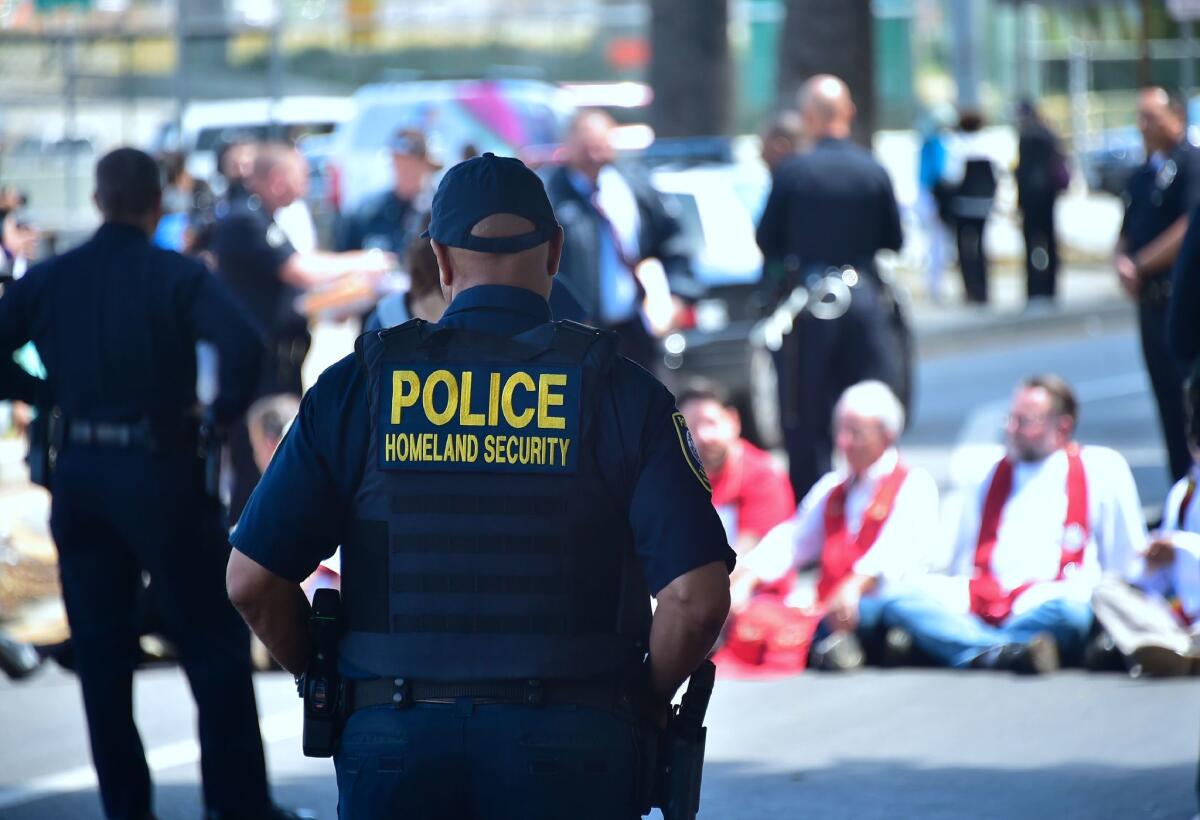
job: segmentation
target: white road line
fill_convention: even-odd
[[[38,777],[15,789],[0,790],[0,811],[35,801],[51,795],[67,793],[96,787],[97,783],[94,770],[90,765]],[[200,747],[196,740],[190,739],[150,748],[146,754],[148,764],[152,772],[158,773],[181,766],[198,764],[200,757]],[[263,718],[259,723],[264,745],[269,745],[299,737],[302,730],[299,713],[290,711]]]

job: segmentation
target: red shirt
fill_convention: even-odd
[[[746,533],[761,537],[776,525],[790,518],[795,511],[796,505],[789,479],[783,471],[776,466],[770,455],[741,438],[735,444],[720,472],[711,476],[713,502],[725,527],[730,543]]]

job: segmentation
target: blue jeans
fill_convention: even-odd
[[[416,704],[408,708],[375,707],[359,710],[349,717],[334,758],[339,792],[339,817],[343,820],[381,820],[402,817],[408,820],[524,820],[564,818],[631,820],[640,816],[636,806],[638,751],[633,725],[620,715],[596,709],[553,705],[538,708],[506,704],[475,705],[466,700],[453,704]]]
[[[916,646],[944,666],[965,667],[986,651],[1006,644],[1026,642],[1039,632],[1048,632],[1053,635],[1061,652],[1069,657],[1082,651],[1093,622],[1093,615],[1089,604],[1060,599],[1050,601],[1020,616],[1012,616],[1000,626],[992,626],[976,616],[952,611],[944,607],[935,598],[920,592],[908,591],[885,596],[882,606],[884,626],[900,627],[912,634]]]

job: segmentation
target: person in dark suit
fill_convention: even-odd
[[[1030,102],[1022,102],[1019,108],[1019,157],[1015,172],[1025,245],[1027,296],[1030,300],[1041,298],[1054,299],[1056,295],[1059,258],[1054,219],[1055,204],[1059,194],[1069,185],[1069,173],[1056,136],[1046,124],[1035,107]]]
[[[46,481],[52,494],[51,529],[57,547],[64,598],[105,816],[114,820],[144,820],[153,816],[150,774],[133,716],[133,671],[138,660],[139,604],[145,572],[166,634],[177,647],[197,705],[207,818],[294,818],[271,805],[252,683],[248,633],[224,593],[224,570],[230,551],[220,506],[205,483],[204,461],[197,457],[202,425],[196,394],[196,343],[208,341],[219,353],[219,392],[204,416],[213,427],[229,426],[242,416],[253,395],[264,350],[250,318],[202,263],[153,246],[149,240],[162,212],[159,170],[152,157],[130,147],[106,154],[97,164],[95,201],[105,220],[91,240],[30,270],[26,276],[8,285],[0,302],[0,353],[6,358],[32,340],[44,364],[58,429],[53,475]]]
[[[1189,215],[1200,203],[1200,152],[1187,140],[1184,104],[1160,87],[1145,88],[1139,96],[1137,119],[1145,143],[1147,160],[1130,178],[1125,195],[1126,208],[1113,263],[1124,291],[1137,302],[1143,355],[1156,400],[1173,483],[1184,476],[1192,463],[1186,440],[1182,383],[1184,375],[1168,348],[1168,304],[1172,299],[1170,274],[1178,259],[1189,227]],[[1184,275],[1191,266],[1193,250],[1189,248],[1179,266]]]
[[[898,209],[888,173],[869,153],[849,140],[856,109],[843,80],[824,74],[807,81],[799,93],[799,110],[812,147],[784,161],[775,172],[772,190],[758,227],[757,240],[766,260],[766,277],[771,287],[789,290],[795,285],[813,283],[831,268],[854,267],[854,276],[842,275],[852,294],[847,313],[834,320],[800,316],[776,358],[780,389],[781,417],[795,497],[801,498],[820,477],[831,470],[833,408],[839,396],[852,384],[871,379],[882,380],[904,396],[901,346],[889,293],[878,275],[874,259],[878,250],[899,250],[903,239]]]
[[[681,228],[662,197],[642,177],[615,163],[611,134],[616,122],[603,111],[585,110],[575,117],[566,142],[566,164],[552,171],[546,181],[547,192],[566,235],[559,276],[581,304],[592,325],[617,332],[623,354],[653,372],[658,356],[657,343],[641,310],[645,289],[638,276],[638,268],[647,258],[661,261],[669,282],[676,284],[688,274],[688,259],[680,242]]]

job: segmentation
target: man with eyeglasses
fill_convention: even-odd
[[[1031,674],[1047,673],[1081,657],[1093,623],[1090,597],[1106,572],[1124,572],[1147,538],[1140,503],[1130,468],[1122,456],[1108,448],[1078,445],[1074,440],[1079,406],[1070,385],[1055,375],[1027,377],[1016,387],[1006,428],[1007,453],[966,496],[948,574],[926,576],[896,594],[884,605],[883,623],[909,631],[916,647],[946,666],[1002,669]]]

